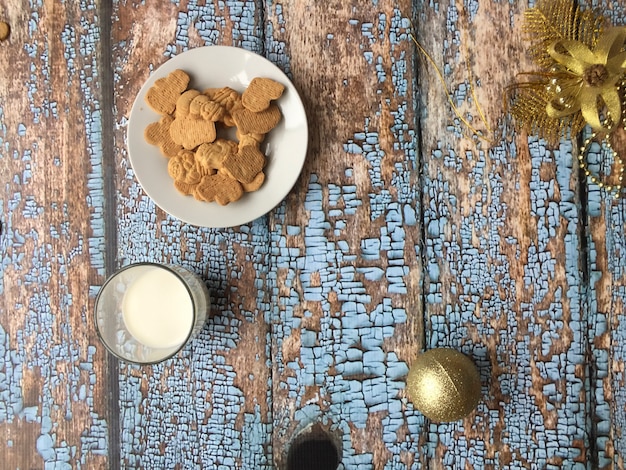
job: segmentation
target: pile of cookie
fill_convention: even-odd
[[[150,108],[161,115],[159,121],[150,124],[145,128],[144,137],[147,142],[160,148],[161,153],[168,158],[168,173],[173,178],[176,189],[201,201],[214,202],[223,205],[236,201],[245,193],[258,190],[264,182],[266,158],[259,148],[266,135],[278,124],[282,116],[278,106],[273,102],[282,96],[285,86],[269,78],[255,77],[242,94],[229,87],[211,88],[201,91],[189,87],[190,77],[185,71],[179,69],[160,79],[147,91],[145,99]],[[236,127],[236,141],[218,137],[219,126],[226,128]]]

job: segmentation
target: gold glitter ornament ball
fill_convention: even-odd
[[[10,29],[9,24],[3,21],[0,21],[0,41],[3,41],[8,38],[10,31]]]
[[[479,372],[473,361],[462,353],[450,348],[437,348],[426,351],[419,356],[411,367],[407,379],[407,392],[416,409],[429,419],[436,422],[450,422],[459,420],[467,416],[475,409],[481,398],[481,385]]]

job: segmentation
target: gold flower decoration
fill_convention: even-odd
[[[521,127],[553,143],[567,135],[577,135],[588,124],[596,132],[610,133],[622,117],[620,89],[626,73],[626,27],[609,27],[604,31],[605,17],[588,10],[582,10],[571,0],[539,0],[534,8],[528,9],[525,13],[524,31],[530,41],[527,52],[540,70],[520,73],[529,81],[515,84],[508,89],[513,91],[511,113]]]
[[[624,161],[611,146],[611,139],[618,124],[623,123],[626,130],[626,112],[622,107],[626,86],[626,27],[605,26],[608,22],[603,15],[587,9],[581,9],[574,0],[538,0],[535,7],[528,9],[525,13],[524,31],[530,41],[527,51],[530,57],[538,67],[536,71],[520,73],[529,80],[509,87],[512,92],[511,113],[518,126],[546,140],[553,146],[563,137],[577,138],[586,125],[593,131],[580,148],[578,156],[579,166],[589,180],[617,197],[621,194],[626,168]],[[613,157],[607,161],[610,170],[600,173],[592,173],[585,158],[596,141]]]
[[[626,52],[622,50],[626,39],[626,27],[611,27],[600,35],[593,50],[578,40],[557,40],[548,46],[547,51],[557,64],[558,75],[552,78],[549,85],[555,96],[546,104],[546,112],[550,118],[560,118],[580,111],[584,119],[594,131],[605,131],[610,132],[619,121],[622,113],[620,96],[618,92],[620,81],[626,70]],[[604,111],[607,116],[602,117]]]

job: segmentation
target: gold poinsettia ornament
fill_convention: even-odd
[[[568,131],[576,135],[588,124],[596,131],[610,131],[621,117],[620,86],[626,72],[625,27],[611,27],[604,31],[605,18],[590,11],[583,11],[570,0],[544,0],[525,12],[524,30],[530,42],[528,53],[541,70],[522,73],[530,79],[511,87],[514,93],[511,111],[517,122],[532,132],[553,142],[566,135]]]
[[[555,97],[546,105],[546,113],[553,118],[560,118],[580,111],[584,119],[594,131],[611,131],[618,122],[622,113],[619,92],[622,77],[626,71],[626,52],[622,51],[626,38],[626,27],[611,27],[600,35],[594,48],[590,49],[586,44],[576,40],[556,40],[548,48],[548,53],[564,70],[559,79],[553,78],[551,84]],[[600,114],[605,111],[604,119]]]
[[[525,82],[516,84],[511,87],[513,94],[511,113],[519,126],[554,144],[562,137],[577,136],[587,125],[594,131],[581,150],[582,155],[589,150],[589,143],[600,134],[607,143],[611,134],[623,120],[622,97],[626,79],[626,27],[606,26],[607,20],[603,16],[587,10],[582,10],[571,0],[539,0],[536,5],[525,12],[524,30],[530,42],[528,53],[540,70],[521,74],[529,79]],[[590,175],[583,158],[578,157],[586,175]],[[620,190],[622,184],[604,187]],[[614,152],[614,162],[621,161]],[[598,182],[600,177],[592,177],[592,182]],[[620,181],[624,170],[623,165],[620,169]]]

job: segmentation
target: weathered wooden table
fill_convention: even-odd
[[[333,1],[191,1],[1,0],[0,17],[11,25],[10,38],[0,44],[0,212],[1,230],[0,391],[1,466],[8,469],[105,468],[285,469],[297,433],[307,428],[327,436],[330,446],[318,448],[320,461],[335,447],[344,469],[483,468],[623,468],[625,451],[626,267],[625,203],[580,177],[576,138],[552,148],[533,136],[516,132],[502,102],[503,91],[529,64],[520,26],[528,2],[371,0]],[[128,116],[135,96],[154,68],[187,49],[214,44],[234,45],[263,55],[289,75],[304,101],[311,133],[304,171],[288,197],[269,214],[241,227],[217,230],[186,225],[157,208],[135,180],[126,149]],[[203,332],[176,358],[155,366],[129,366],[109,356],[95,334],[92,309],[99,287],[118,267],[137,261],[172,262],[192,269],[204,278],[216,300]],[[404,388],[407,371],[420,350],[450,346],[472,357],[481,371],[483,397],[475,413],[448,425],[429,422],[408,402]],[[462,114],[483,130],[475,104],[480,104],[496,138],[490,143],[473,137],[450,107],[446,89]],[[623,2],[612,2],[609,11],[617,24],[626,17]],[[427,61],[410,38],[411,27],[434,62]]]

